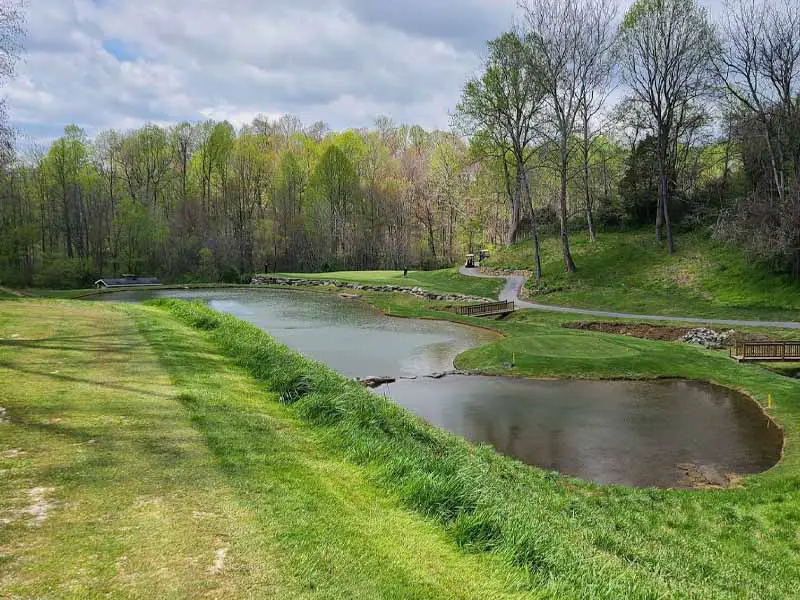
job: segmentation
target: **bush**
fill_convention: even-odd
[[[41,288],[66,289],[91,287],[99,276],[94,270],[92,259],[83,260],[75,258],[67,258],[59,257],[46,260],[34,277],[34,285]]]

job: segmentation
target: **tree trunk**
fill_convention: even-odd
[[[592,200],[589,185],[589,130],[588,119],[584,118],[583,129],[583,170],[584,197],[588,229],[590,242],[596,242],[596,237],[594,225]]]
[[[531,234],[534,247],[534,259],[535,263],[534,276],[536,281],[542,280],[542,271],[540,245],[536,220],[535,209],[530,192],[527,175],[523,167],[521,171],[521,183],[524,188],[525,193],[531,212]]]
[[[568,236],[567,211],[567,193],[568,159],[566,148],[566,141],[562,139],[560,174],[561,178],[560,195],[559,201],[560,207],[559,215],[560,219],[560,234],[562,245],[565,268],[566,272],[576,272],[576,266],[571,255]]]
[[[662,135],[659,144],[659,177],[658,202],[660,210],[657,210],[657,241],[661,242],[661,219],[663,214],[663,223],[666,227],[667,242],[669,254],[674,254],[675,250],[668,205],[669,197],[668,167],[667,154],[666,136]]]
[[[510,174],[507,161],[503,157],[503,167],[507,193],[509,197],[511,206],[509,226],[506,238],[506,243],[510,245],[516,242],[521,218],[520,190],[520,186],[516,184],[515,189],[511,190],[511,174]]]

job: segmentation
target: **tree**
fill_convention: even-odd
[[[473,145],[481,150],[481,154],[491,154],[502,162],[508,196],[510,201],[510,219],[506,241],[511,243],[517,240],[522,214],[522,195],[531,203],[526,165],[530,156],[530,147],[537,135],[536,118],[542,108],[544,91],[540,86],[541,77],[535,72],[539,67],[535,60],[531,60],[526,47],[516,33],[506,33],[489,43],[489,56],[485,62],[483,76],[467,81],[456,114],[456,122],[464,132],[477,136],[486,143]],[[534,242],[536,279],[541,278],[541,263],[536,222],[532,217],[532,235]]]
[[[715,70],[723,82],[734,105],[754,116],[761,128],[769,158],[773,186],[772,190],[781,201],[785,199],[791,179],[800,176],[800,126],[798,119],[800,103],[800,11],[793,0],[776,0],[767,2],[755,0],[735,0],[726,5],[726,16],[722,26],[722,42],[712,56]]]
[[[0,0],[0,85],[4,84],[15,74],[15,67],[22,51],[22,44],[25,33],[25,22],[24,5],[22,0]],[[9,164],[13,157],[13,130],[7,125],[6,104],[5,97],[0,102],[0,162],[4,165]]]
[[[666,227],[669,253],[675,252],[669,209],[670,176],[676,172],[677,151],[680,136],[685,133],[697,115],[696,104],[710,92],[708,49],[715,45],[714,33],[708,22],[705,10],[697,6],[693,0],[637,0],[625,15],[619,31],[619,60],[623,80],[631,91],[630,101],[641,106],[648,119],[648,125],[656,139],[659,180],[658,203],[656,213],[656,238],[661,241],[662,225]]]
[[[566,271],[573,272],[576,268],[570,250],[568,232],[568,185],[570,174],[571,139],[575,133],[578,116],[588,97],[586,89],[596,77],[607,40],[606,32],[613,18],[614,10],[609,0],[521,0],[525,23],[524,40],[529,50],[527,56],[534,66],[533,70],[545,95],[547,107],[544,131],[557,148],[556,159],[560,181],[559,198],[559,218],[563,257]]]
[[[584,66],[578,73],[581,80],[579,87],[580,91],[580,101],[578,114],[581,132],[581,150],[584,203],[590,242],[596,241],[596,235],[594,219],[594,199],[590,185],[590,176],[592,147],[600,136],[600,130],[594,122],[599,116],[605,104],[611,85],[613,71],[612,64],[612,50],[616,39],[612,27],[612,21],[616,15],[615,5],[600,2],[594,7],[598,12],[592,26],[588,27],[583,40],[584,48],[583,54]]]
[[[795,277],[800,277],[800,16],[796,2],[788,0],[736,0],[727,5],[726,16],[721,27],[722,41],[712,56],[715,71],[724,84],[728,102],[733,114],[732,133],[740,150],[750,190],[732,209],[724,213],[718,223],[718,236],[740,243],[751,255],[779,266],[787,265]]]

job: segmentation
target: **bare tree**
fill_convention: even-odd
[[[656,238],[661,241],[662,225],[666,226],[669,253],[675,252],[669,211],[670,179],[674,176],[677,158],[676,149],[681,133],[685,132],[690,121],[696,117],[695,104],[710,92],[708,49],[714,46],[714,35],[705,11],[692,0],[639,0],[627,11],[620,29],[619,59],[624,83],[630,88],[632,101],[645,107],[650,127],[657,140],[657,154],[659,174],[658,203],[656,214]]]
[[[593,211],[594,200],[590,185],[591,151],[602,130],[597,123],[612,87],[613,64],[612,59],[612,51],[616,36],[611,25],[618,11],[615,4],[601,1],[592,7],[597,17],[589,21],[583,41],[584,47],[584,67],[581,72],[580,101],[578,115],[581,128],[581,150],[584,203],[590,242],[596,241],[596,235]]]
[[[712,59],[715,69],[735,103],[745,110],[753,114],[761,125],[770,161],[774,191],[782,202],[785,198],[787,187],[787,168],[794,178],[798,178],[800,166],[800,140],[796,139],[797,127],[791,126],[800,110],[800,90],[797,83],[800,78],[800,8],[795,0],[734,0],[726,4],[726,16],[721,27],[723,39],[718,51],[712,53]]]
[[[525,42],[529,49],[528,57],[537,66],[534,70],[547,100],[547,119],[543,130],[557,148],[557,169],[560,177],[559,208],[560,232],[565,268],[569,272],[575,271],[575,264],[571,254],[568,236],[568,182],[570,178],[570,158],[573,148],[571,141],[577,130],[578,118],[587,93],[587,88],[597,82],[600,62],[608,44],[608,33],[615,11],[610,0],[520,0],[520,7],[524,13]]]
[[[463,132],[476,136],[478,142],[474,147],[482,147],[484,152],[493,154],[502,164],[506,187],[511,206],[507,242],[511,243],[517,240],[522,215],[522,195],[530,204],[531,198],[526,165],[530,156],[530,147],[537,135],[536,119],[542,109],[544,92],[540,85],[541,77],[535,72],[540,66],[528,56],[528,49],[516,33],[506,33],[489,43],[490,54],[486,61],[484,74],[467,82],[456,115],[456,124]],[[531,209],[536,279],[541,278],[541,263],[538,234],[536,227],[535,212]],[[509,164],[509,156],[513,162]]]
[[[0,0],[0,85],[4,84],[14,75],[17,62],[23,49],[22,44],[25,33],[24,26],[25,22],[24,5],[22,0]],[[0,162],[7,165],[13,158],[13,143],[14,133],[7,120],[7,108],[5,98],[0,98]]]
[[[735,117],[732,133],[736,137],[752,186],[750,193],[729,210],[723,212],[718,223],[717,235],[738,242],[753,255],[772,262],[781,262],[788,266],[795,277],[800,277],[800,85],[800,13],[796,0],[733,0],[727,4],[721,28],[722,40],[712,57],[715,71],[723,82]]]

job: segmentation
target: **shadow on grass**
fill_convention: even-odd
[[[56,373],[49,373],[32,369],[28,369],[7,361],[0,361],[0,368],[6,369],[18,372],[23,374],[37,376],[70,383],[88,384],[110,389],[133,393],[144,396],[152,396],[166,398],[173,397],[174,395],[157,392],[151,390],[95,380]]]

